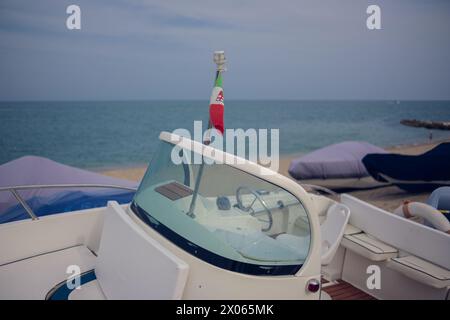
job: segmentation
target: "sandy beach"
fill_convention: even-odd
[[[409,193],[394,186],[388,186],[379,188],[347,192],[365,201],[390,211],[395,210],[405,200],[424,202],[428,197],[430,193],[419,193],[415,194]],[[415,144],[386,147],[385,149],[391,152],[396,153],[410,155],[416,155],[421,154],[433,148],[440,143],[445,142],[450,142],[450,139],[445,139]],[[101,173],[109,176],[136,181],[140,181],[145,173],[148,165],[140,165],[135,167],[119,168],[103,170],[97,170]],[[285,155],[280,158],[280,162],[279,173],[291,178],[288,173],[289,165],[292,159],[299,156],[299,154],[293,154],[291,155]],[[326,184],[319,180],[312,181],[318,185]],[[369,182],[376,182],[371,178],[364,178]],[[342,181],[343,185],[349,182]]]

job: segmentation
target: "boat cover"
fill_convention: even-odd
[[[450,187],[440,187],[433,191],[427,200],[427,204],[428,204],[439,210],[450,211]],[[450,217],[450,215],[447,216]]]
[[[364,156],[371,153],[379,153],[383,154],[387,152],[383,149],[366,142],[350,141],[334,144],[317,150],[293,160],[292,161],[289,168],[289,174],[296,179],[330,179],[353,178],[361,178],[369,175],[361,161]]]
[[[429,197],[426,203],[439,210],[443,213],[446,218],[450,221],[450,187],[440,187],[433,191]]]
[[[439,186],[446,185],[450,185],[450,143],[442,143],[431,150],[420,155],[382,154],[370,154],[363,158],[363,162],[367,170],[371,175],[375,179],[382,182],[390,182],[406,190],[411,191],[432,190]]]
[[[0,166],[0,187],[6,187],[28,185],[53,184],[92,184],[113,185],[134,188],[138,186],[137,182],[119,179],[58,163],[49,159],[35,156],[24,156]],[[50,214],[106,206],[108,200],[115,200],[121,203],[129,203],[135,192],[121,189],[101,188],[57,188],[55,189],[34,189],[17,191],[38,217]],[[29,218],[28,214],[9,191],[0,191],[0,223],[4,223]]]

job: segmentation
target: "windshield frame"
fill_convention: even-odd
[[[260,264],[234,260],[211,251],[202,247],[174,231],[156,219],[152,213],[147,211],[143,208],[133,199],[130,208],[139,219],[168,240],[193,256],[217,267],[231,271],[251,275],[294,275],[300,271],[305,263],[309,260],[312,253],[315,233],[308,207],[304,200],[306,192],[297,184],[296,192],[292,192],[290,187],[282,186],[274,180],[283,180],[292,181],[276,173],[269,175],[264,175],[258,174],[262,167],[249,161],[244,159],[245,163],[241,162],[235,165],[222,163],[220,165],[226,165],[267,182],[288,192],[302,205],[309,223],[309,248],[303,263],[299,264]],[[198,144],[203,147],[209,147],[197,142],[164,132],[160,136],[161,141],[174,145],[178,145],[182,148],[194,152],[198,152],[199,148],[194,144]],[[184,173],[186,177],[189,175],[189,166],[183,166]],[[234,155],[226,154],[226,156],[235,157]],[[221,154],[214,153],[220,158]],[[223,152],[216,149],[214,150],[218,152]],[[300,193],[302,197],[297,196]],[[206,156],[210,157],[211,153]]]

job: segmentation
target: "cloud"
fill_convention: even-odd
[[[450,31],[450,3],[445,1],[433,1],[433,5],[423,0],[378,1],[382,9],[382,31],[369,32],[365,26],[366,10],[369,1],[352,0],[338,1],[289,0],[276,2],[267,0],[249,1],[173,0],[169,1],[123,0],[94,1],[84,0],[1,0],[0,10],[0,99],[70,99],[77,97],[88,99],[177,98],[208,98],[213,67],[211,57],[214,49],[226,49],[229,60],[229,72],[226,76],[227,96],[237,98],[286,98],[290,99],[371,98],[387,99],[416,98],[450,98],[450,92],[444,87],[450,80],[450,45],[447,38]],[[66,6],[77,3],[82,10],[82,31],[70,31],[65,28]]]

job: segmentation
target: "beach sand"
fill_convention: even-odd
[[[364,201],[368,202],[392,212],[406,200],[414,201],[425,202],[430,193],[419,193],[415,194],[404,191],[394,186],[387,186],[374,189],[353,191],[348,193]],[[109,176],[136,181],[140,181],[144,175],[148,165],[141,165],[129,168],[122,168],[103,170],[98,171],[101,173]],[[410,145],[402,145],[385,148],[390,152],[411,155],[417,155],[425,152],[433,148],[441,142],[450,142],[450,139],[442,140]],[[279,173],[291,178],[288,173],[289,164],[293,158],[298,157],[298,153],[292,155],[282,156],[280,159]],[[321,186],[321,181],[315,180],[314,183]],[[368,177],[367,180],[371,180],[375,181]],[[349,182],[341,181],[344,184]]]

